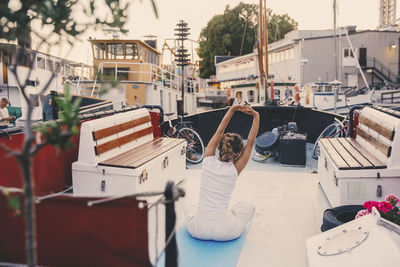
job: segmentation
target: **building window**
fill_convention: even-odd
[[[111,60],[119,59],[123,59],[124,57],[122,45],[122,43],[108,43],[107,46],[108,55],[108,59],[113,59]]]
[[[353,58],[355,57],[351,49],[352,48],[344,48],[344,58],[349,58],[349,57]]]

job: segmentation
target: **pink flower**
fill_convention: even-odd
[[[390,210],[394,208],[393,207],[390,203],[383,201],[379,203],[378,204],[377,209],[380,211],[384,212],[382,213],[386,213]]]
[[[370,212],[372,211],[372,207],[376,207],[378,209],[379,202],[375,201],[366,201],[363,206],[365,208]]]
[[[390,204],[395,205],[398,203],[399,203],[400,199],[396,196],[392,194],[388,194],[390,195],[386,196],[385,201],[389,202]]]
[[[356,218],[356,219],[368,214],[370,214],[370,212],[366,209],[362,209],[364,210],[360,210],[357,214],[355,218]]]

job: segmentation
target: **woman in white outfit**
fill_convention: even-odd
[[[243,201],[236,204],[229,208],[230,204],[231,195],[235,187],[236,180],[248,162],[259,128],[259,114],[249,106],[245,105],[233,105],[227,112],[214,135],[210,141],[205,152],[202,168],[199,201],[199,206],[189,206],[186,210],[188,232],[195,238],[206,240],[225,241],[234,239],[239,237],[248,223],[254,215],[254,206],[250,203]],[[224,132],[233,115],[236,111],[240,111],[252,116],[253,120],[252,126],[248,136],[246,145],[243,145],[243,141],[239,134]],[[216,156],[216,150],[218,146],[219,156]]]

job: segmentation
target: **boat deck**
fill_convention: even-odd
[[[308,156],[306,167],[284,167],[272,159],[262,163],[256,162],[250,159],[249,163],[244,171],[240,175],[234,192],[232,196],[232,204],[241,200],[248,200],[255,205],[256,211],[246,240],[239,259],[238,266],[306,266],[306,258],[305,243],[306,239],[319,233],[322,222],[323,211],[330,206],[318,182],[316,173],[317,161]],[[200,182],[201,165],[193,165],[187,170],[186,195],[186,204],[198,203],[198,194]],[[312,145],[308,144],[308,155],[311,155]],[[184,219],[178,215],[178,224]]]

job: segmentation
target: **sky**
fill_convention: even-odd
[[[158,36],[158,46],[160,47],[166,38],[173,38],[175,25],[181,19],[185,20],[191,29],[190,39],[198,40],[202,28],[206,26],[208,21],[216,14],[222,14],[227,5],[234,7],[241,1],[237,0],[155,0],[158,7],[159,14],[159,18],[156,20],[151,4],[149,0],[133,0],[128,13],[128,22],[125,28],[129,30],[128,35],[122,37],[128,39],[143,39],[143,36],[150,34]],[[307,30],[328,29],[333,27],[333,0],[267,0],[267,7],[272,9],[274,13],[282,14],[286,13],[293,18],[299,23],[299,29]],[[359,29],[375,29],[378,23],[378,0],[338,0],[339,11],[338,26],[357,25]],[[90,37],[101,38],[106,37],[102,31],[88,31],[85,35],[81,36],[82,41],[76,42],[74,46],[67,56],[70,60],[91,64],[92,59],[91,48],[86,40]],[[242,2],[251,3],[258,3],[258,0],[248,0]],[[191,44],[187,45],[191,50]]]

